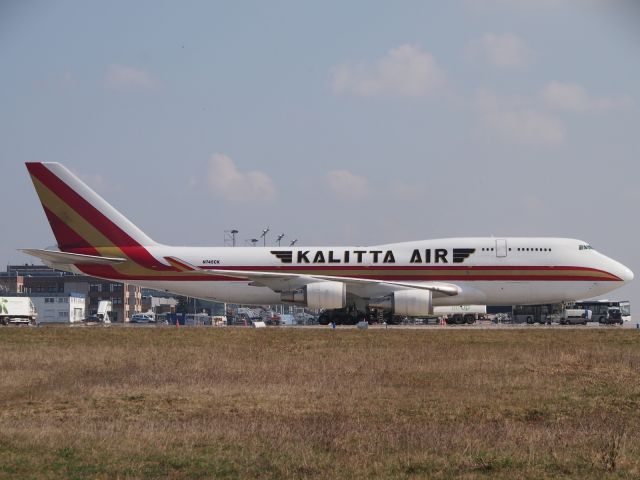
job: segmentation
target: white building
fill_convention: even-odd
[[[73,323],[82,321],[85,316],[85,307],[86,299],[84,295],[73,293],[52,293],[35,296],[32,294],[31,299],[35,307],[38,314],[37,319],[37,324],[48,323]]]

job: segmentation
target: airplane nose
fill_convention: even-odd
[[[630,269],[623,264],[614,260],[612,267],[612,272],[625,283],[631,282],[634,278],[634,274]]]
[[[623,271],[621,277],[625,283],[630,282],[634,279],[634,275],[633,273],[628,267],[624,266]]]

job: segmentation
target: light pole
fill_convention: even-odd
[[[286,234],[282,233],[277,237],[277,241],[279,248],[281,244],[281,241],[285,235]]]
[[[235,247],[236,245],[236,234],[240,232],[236,229],[232,229],[230,233],[231,233],[232,237],[232,246]]]
[[[293,246],[297,243],[298,239],[297,238],[293,240],[289,243],[290,248],[291,247]]]
[[[263,230],[260,236],[263,240],[263,246],[266,246],[266,235],[269,231],[270,230],[268,226],[267,228]]]

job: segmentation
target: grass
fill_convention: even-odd
[[[145,478],[263,478],[588,478],[640,478],[640,335],[632,330],[610,329],[576,330],[350,330],[308,329],[90,328],[0,328],[0,478]]]

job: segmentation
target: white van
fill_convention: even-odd
[[[579,324],[586,325],[588,321],[591,321],[592,317],[592,311],[583,309],[565,309],[562,315],[559,320],[560,324],[564,325]]]

